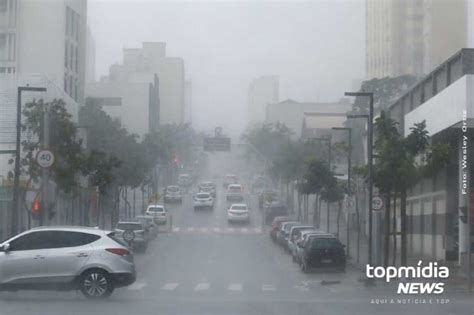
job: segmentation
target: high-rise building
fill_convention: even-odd
[[[251,81],[249,85],[248,92],[248,122],[252,123],[255,122],[264,122],[266,113],[266,108],[267,104],[277,103],[279,99],[279,76],[262,76]]]
[[[95,73],[96,61],[96,47],[95,40],[92,34],[91,30],[89,26],[87,26],[86,41],[86,50],[85,73],[85,80],[86,84],[95,81],[96,71]]]
[[[366,0],[366,70],[368,79],[377,77],[396,76],[407,74],[419,76],[430,71],[435,66],[461,48],[467,46],[467,0],[454,0],[450,1],[442,0]]]
[[[192,82],[188,79],[185,83],[185,99],[184,104],[185,102],[184,113],[184,123],[192,124]]]
[[[87,1],[75,0],[42,1],[26,0],[0,0],[0,73],[19,73],[23,74],[30,73],[37,73],[45,76],[57,85],[63,88],[64,92],[81,105],[84,99],[85,63]]]

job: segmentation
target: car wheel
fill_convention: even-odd
[[[96,299],[107,298],[112,294],[114,290],[114,286],[107,272],[97,269],[87,271],[81,276],[80,283],[80,289],[83,294],[86,298],[92,299]]]

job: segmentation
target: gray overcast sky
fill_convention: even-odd
[[[96,42],[96,54],[97,76],[107,74],[109,65],[122,61],[122,48],[140,47],[142,41],[161,41],[167,43],[167,55],[184,57],[187,77],[193,81],[193,125],[198,129],[211,129],[218,124],[225,126],[232,132],[241,131],[245,126],[247,110],[247,88],[251,79],[261,75],[272,74],[280,76],[280,100],[290,98],[300,101],[335,101],[342,97],[344,91],[352,88],[352,80],[365,77],[365,0],[289,1],[285,2],[259,1],[214,1],[206,2],[89,0],[88,21]]]

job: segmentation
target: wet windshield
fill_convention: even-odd
[[[474,0],[0,0],[0,239],[9,245],[0,247],[0,315],[47,314],[164,315],[281,315],[474,314],[474,87]]]

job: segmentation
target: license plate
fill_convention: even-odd
[[[323,259],[322,258],[321,263],[330,263],[333,261],[330,259]]]

